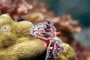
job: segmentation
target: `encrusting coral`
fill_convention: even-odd
[[[16,35],[10,32],[7,32],[3,33],[0,37],[0,43],[4,49],[5,48],[9,46],[10,46],[15,43]]]
[[[30,33],[30,29],[34,26],[33,25],[31,22],[27,21],[16,22],[12,21],[12,20],[9,15],[3,14],[5,15],[1,15],[0,18],[0,60],[31,60],[38,57],[39,56],[43,56],[41,55],[46,51],[47,45],[47,43],[43,40],[29,34]],[[59,41],[56,41],[56,42],[60,43],[58,42],[60,41],[63,46],[64,46],[64,50],[63,50],[62,54],[60,54],[56,60],[62,60],[60,59],[65,60],[76,60],[76,58],[75,54],[73,50],[68,44],[61,42],[61,41],[62,40],[58,39]],[[53,52],[57,51],[59,50],[56,50]],[[41,59],[44,60],[46,59]],[[58,54],[57,52],[56,54]],[[41,58],[43,57],[39,57]]]
[[[29,29],[32,28],[33,24],[30,22],[26,21],[22,21],[20,22],[14,22],[11,24],[12,30],[12,32],[16,34],[18,37],[29,36]]]
[[[13,21],[10,16],[5,15],[7,14],[2,14],[4,15],[0,16],[0,28],[5,25],[9,25],[8,24],[10,25]]]
[[[10,32],[11,30],[11,26],[9,25],[5,25],[3,26],[2,26],[0,30],[2,33],[6,32]]]

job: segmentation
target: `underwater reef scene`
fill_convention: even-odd
[[[0,0],[0,60],[90,60],[90,48],[87,46],[76,40],[73,35],[81,32],[83,28],[83,26],[79,24],[79,21],[77,20],[73,20],[70,14],[65,14],[62,16],[56,16],[54,12],[55,11],[50,11],[46,5],[45,4],[45,0],[42,0],[44,2],[40,2],[41,0],[9,0]]]
[[[57,32],[54,30],[56,30],[52,22],[50,21],[52,20],[46,20],[46,22],[44,22],[45,24],[42,23],[42,25],[37,25],[37,27],[35,26],[34,28],[34,26],[31,22],[27,21],[16,22],[12,20],[10,16],[6,14],[4,14],[0,16],[0,60],[35,60],[35,58],[39,58],[37,59],[40,60],[40,59],[43,60],[76,60],[76,56],[73,49],[72,50],[71,46],[63,42],[62,41],[60,38],[55,35],[54,37],[54,33]],[[41,59],[42,57],[38,57],[43,55],[43,59]],[[48,47],[47,48],[47,43],[49,43]],[[47,42],[47,40],[50,40],[50,42]],[[46,52],[47,50],[47,54]]]

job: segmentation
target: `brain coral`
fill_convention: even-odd
[[[24,21],[18,22],[12,21],[12,20],[9,15],[3,14],[5,15],[1,15],[0,18],[0,60],[32,60],[33,58],[37,58],[38,56],[43,56],[41,55],[45,52],[46,48],[46,44],[47,45],[45,41],[44,41],[29,34],[29,30],[33,27],[33,24],[32,23],[28,21]],[[64,52],[59,57],[57,60],[62,60],[60,59],[65,60],[71,60],[75,59],[75,55],[73,50],[69,45],[62,42],[62,43],[65,48]],[[40,59],[36,59],[36,60],[40,60]],[[41,60],[45,60],[43,59],[41,59]],[[39,57],[41,58],[43,57]]]

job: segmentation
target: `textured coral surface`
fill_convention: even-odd
[[[0,60],[43,60],[45,59],[46,51],[45,53],[46,49],[46,42],[29,34],[30,33],[30,29],[34,26],[33,25],[31,22],[26,21],[16,22],[11,19],[9,15],[3,14],[5,15],[1,15],[0,18]],[[65,60],[76,60],[76,58],[75,54],[73,50],[68,44],[61,42],[61,43],[65,48],[61,55],[59,56],[57,60],[62,60],[60,59]],[[62,40],[60,39],[59,39],[60,41]]]
[[[32,28],[33,24],[32,23],[27,21],[19,22],[14,22],[8,15],[4,14],[5,15],[0,16],[0,60],[19,60],[23,58],[28,58],[28,56],[30,60],[31,59],[41,55],[45,50],[46,48],[46,43],[43,41],[39,39],[34,37],[34,36],[29,35],[29,29]]]
[[[33,24],[31,23],[36,24],[46,19],[47,18],[52,20],[57,30],[60,34],[61,35],[57,37],[59,37],[66,43],[70,44],[75,51],[77,58],[77,60],[86,60],[90,59],[90,53],[87,52],[90,52],[90,49],[86,46],[83,44],[82,44],[75,39],[73,35],[75,33],[80,33],[82,29],[82,25],[81,27],[78,23],[80,21],[76,20],[73,20],[71,16],[69,14],[65,14],[62,16],[56,16],[54,12],[55,11],[50,11],[47,7],[46,5],[48,5],[41,2],[39,1],[47,1],[45,0],[28,0],[30,1],[24,0],[0,0],[0,15],[5,14],[9,14],[12,18],[12,19],[10,17],[5,15],[1,16],[0,17],[0,40],[1,38],[0,43],[0,50],[4,47],[6,47],[11,46],[16,44],[17,43],[23,42],[27,40],[29,40],[29,36],[31,41],[31,38],[33,41],[33,36],[32,39],[28,33],[30,31],[26,29],[31,27],[30,26]],[[10,35],[15,36],[13,35],[17,36],[12,38],[16,38],[17,39],[6,40],[6,42],[3,42],[7,37],[3,39],[2,36],[5,37],[7,35],[9,35],[10,38]],[[84,38],[86,36],[88,38],[90,37],[88,36],[86,31],[85,30],[85,34]],[[15,22],[12,21],[13,18],[14,21],[23,21],[25,22],[19,22],[21,23]],[[32,22],[32,23],[26,21],[23,20],[28,20]],[[41,60],[37,58],[33,59],[36,60],[34,59],[39,60]],[[7,34],[8,33],[3,33],[6,32],[11,32]],[[7,43],[10,41],[12,43]],[[81,40],[83,41],[82,38]],[[41,57],[43,56],[38,56]],[[45,59],[40,59],[43,60]],[[89,23],[88,21],[87,23]],[[85,39],[84,41],[86,41]],[[20,59],[22,60],[22,58]],[[25,58],[24,60],[26,60]],[[82,20],[83,22],[83,19]],[[16,40],[16,43],[15,42]],[[3,43],[5,44],[2,44]],[[44,56],[45,58],[45,55]]]

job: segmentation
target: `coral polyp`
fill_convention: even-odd
[[[56,30],[56,29],[53,24],[51,20],[47,19],[46,22],[40,23],[40,24],[35,26],[31,29],[30,34],[31,34],[41,39],[45,40],[49,40],[51,41],[47,43],[49,43],[49,46],[47,48],[47,52],[45,60],[55,60],[61,53],[64,49],[64,48],[61,44],[59,40],[58,40],[54,34],[55,34]]]
[[[2,26],[0,30],[2,33],[6,32],[10,32],[11,30],[11,29],[10,25],[4,25],[6,26]]]

